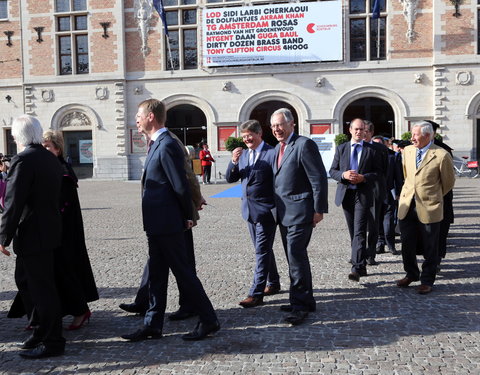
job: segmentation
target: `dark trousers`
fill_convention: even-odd
[[[148,286],[149,274],[149,267],[147,262],[144,268],[139,288],[136,295],[134,303],[141,309],[146,311],[149,306],[149,290]],[[184,231],[184,235],[187,259],[188,263],[196,274],[196,266],[194,250],[193,235],[193,231],[191,229]],[[179,290],[179,304],[181,310],[190,312],[194,311],[193,307],[189,304],[188,300],[185,296],[185,294],[178,284]]]
[[[379,233],[379,229],[383,222],[380,219],[383,203],[378,197],[374,197],[374,201],[373,206],[369,208],[368,214],[367,231],[368,229],[367,242],[367,258],[375,259],[376,255],[376,247],[378,239]]]
[[[362,205],[359,199],[358,193],[356,189],[347,189],[342,205],[343,210],[346,220],[351,240],[351,250],[352,272],[364,272],[366,269],[366,259],[367,255],[366,250],[366,236],[369,208]]]
[[[207,166],[202,166],[203,172],[203,182],[206,183],[210,183],[211,175],[211,165]]]
[[[395,250],[395,212],[396,208],[395,201],[390,202],[392,203],[385,204],[384,202],[382,209],[379,220],[381,224],[379,228],[378,238],[377,243],[377,247],[381,245],[383,246],[386,245],[390,251]]]
[[[17,256],[16,261],[15,278],[25,307],[31,306],[33,308],[34,320],[38,325],[33,332],[34,337],[40,339],[47,348],[54,350],[63,350],[65,344],[65,340],[62,335],[62,323],[61,306],[60,301],[55,283],[54,260],[54,254],[53,250],[43,250],[37,255]]]
[[[289,295],[290,303],[294,310],[309,311],[315,311],[316,307],[315,301],[313,296],[312,279],[310,266],[307,249],[311,236],[313,228],[311,223],[296,225],[286,227],[280,224],[279,225],[282,241],[289,267],[290,285],[290,293]]]
[[[399,221],[401,231],[402,253],[404,268],[407,277],[416,280],[420,280],[422,285],[432,286],[435,280],[437,268],[439,261],[438,246],[440,227],[440,222],[428,224],[421,223],[418,218],[414,201],[412,201],[409,211],[404,219]],[[422,244],[424,261],[422,265],[422,270],[421,275],[418,267],[416,249],[417,251],[417,240]]]
[[[254,278],[252,286],[249,292],[249,296],[263,296],[264,290],[266,285],[280,286],[278,273],[274,254],[272,249],[276,230],[276,223],[272,221],[267,223],[254,223],[248,222],[248,226],[252,241],[255,249],[256,263],[254,274]]]
[[[208,324],[214,323],[217,319],[214,309],[200,281],[189,263],[185,246],[184,232],[174,233],[175,234],[152,236],[147,236],[149,249],[149,259],[148,263],[149,271],[149,308],[145,315],[144,324],[154,329],[163,330],[164,315],[166,307],[169,271],[172,270],[177,282],[179,289],[183,291],[186,299],[191,303],[201,322]]]

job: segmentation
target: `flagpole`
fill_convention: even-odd
[[[168,35],[165,35],[167,41],[167,45],[168,51],[169,59],[171,66],[171,70],[174,71],[174,68],[172,55],[170,43],[170,39]]]
[[[377,18],[377,60],[381,59],[380,58],[380,18],[381,17]]]

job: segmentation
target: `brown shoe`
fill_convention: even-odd
[[[417,287],[416,290],[418,294],[427,294],[431,292],[432,291],[432,287],[427,285],[421,285]]]
[[[280,290],[280,286],[274,286],[268,285],[270,286],[266,286],[266,288],[264,290],[264,295],[274,295],[279,293],[281,289]]]
[[[240,302],[239,301],[239,305],[245,308],[250,308],[258,306],[263,304],[263,296],[256,297],[252,296],[248,296],[248,297]]]
[[[419,280],[407,277],[402,278],[404,279],[397,280],[396,285],[399,287],[407,287],[413,282],[417,281]]]

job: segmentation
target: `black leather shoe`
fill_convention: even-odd
[[[144,341],[142,340],[153,339],[158,339],[162,338],[162,331],[145,326],[131,334],[126,334],[121,336],[123,339],[128,340],[131,342]]]
[[[39,344],[38,346],[31,350],[19,353],[20,356],[27,359],[37,359],[49,357],[59,356],[64,354],[64,349],[51,349],[46,347],[42,344]]]
[[[42,343],[41,339],[31,336],[24,342],[18,344],[18,347],[21,349],[31,349],[35,348]]]
[[[184,320],[194,316],[198,315],[197,313],[180,309],[179,310],[169,315],[168,318],[169,320],[174,321]]]
[[[307,311],[293,310],[284,320],[292,325],[298,325],[304,322],[305,318],[309,316]]]
[[[143,315],[145,315],[146,311],[146,309],[141,308],[141,307],[134,303],[129,304],[123,303],[122,302],[119,306],[119,308],[127,312],[132,313]]]
[[[182,339],[189,341],[196,341],[201,340],[208,336],[208,335],[218,331],[220,329],[220,325],[217,319],[214,323],[207,324],[207,323],[198,322],[196,326],[193,331],[182,336]]]
[[[385,253],[385,246],[383,245],[378,245],[376,248],[376,254],[380,254]]]
[[[354,281],[358,282],[359,280],[360,282],[360,274],[357,272],[352,272],[348,275],[348,279]]]
[[[372,257],[369,257],[369,259],[368,257],[366,261],[367,265],[368,265],[372,266],[380,264]]]
[[[393,255],[401,255],[401,252],[395,249],[395,248],[391,248],[387,251]]]

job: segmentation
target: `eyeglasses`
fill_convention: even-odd
[[[286,122],[282,122],[284,123],[274,124],[273,124],[269,127],[272,129],[280,128],[284,128],[284,127],[289,124]]]

